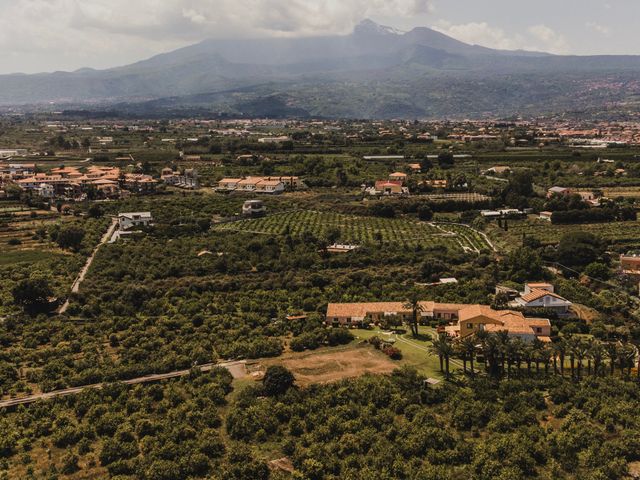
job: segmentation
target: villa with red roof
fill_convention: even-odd
[[[551,334],[551,324],[548,319],[538,318],[526,318],[522,312],[507,310],[494,310],[486,305],[445,304],[429,301],[420,302],[421,309],[419,313],[421,322],[437,319],[448,320],[450,324],[445,327],[445,332],[453,338],[462,338],[481,331],[493,332],[506,331],[511,336],[518,337],[526,341],[532,341],[537,338],[541,341],[549,342]],[[327,325],[354,327],[380,322],[386,316],[395,316],[406,322],[412,318],[412,311],[402,302],[370,302],[368,303],[332,303],[328,305],[326,316]]]

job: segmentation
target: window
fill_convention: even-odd
[[[473,324],[471,323],[467,323],[467,329],[473,329]]]
[[[536,333],[541,334],[542,332],[542,328],[538,327],[536,327]]]

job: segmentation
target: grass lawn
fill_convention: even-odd
[[[377,336],[383,339],[387,339],[391,338],[395,340],[395,346],[402,352],[403,358],[397,363],[400,365],[409,365],[415,367],[420,373],[429,377],[438,378],[442,378],[439,361],[438,357],[429,352],[430,341],[424,339],[414,339],[410,333],[402,335],[388,335],[379,329],[365,330],[367,329],[359,329],[351,331],[358,340],[366,340],[372,337]],[[421,326],[419,331],[421,335],[430,335],[432,338],[436,336],[436,332],[433,328]],[[450,368],[453,371],[459,368],[450,360]]]

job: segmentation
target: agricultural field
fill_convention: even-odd
[[[541,220],[533,216],[525,220],[509,220],[507,232],[492,224],[487,230],[491,238],[502,248],[511,249],[522,244],[523,236],[535,238],[545,245],[552,245],[557,244],[562,236],[568,233],[587,231],[604,239],[615,245],[620,245],[629,248],[640,246],[640,221],[566,225],[554,225],[547,221]]]
[[[441,193],[421,195],[418,197],[432,202],[458,201],[462,202],[477,203],[489,201],[492,199],[485,195],[477,193],[470,192],[468,193]]]
[[[622,197],[626,199],[640,199],[640,187],[613,187],[603,189],[603,194],[605,197],[614,199],[617,198]]]
[[[40,253],[55,248],[41,235],[47,227],[58,221],[58,214],[49,210],[40,210],[19,205],[14,205],[7,203],[0,208],[0,246],[4,254],[11,254],[18,259],[17,253],[38,251]],[[8,263],[7,258],[3,258],[1,263]]]
[[[214,229],[220,231],[232,231],[271,235],[290,235],[299,236],[307,232],[319,238],[327,236],[332,229],[340,232],[339,242],[360,244],[380,244],[410,247],[420,246],[425,247],[440,246],[454,250],[478,253],[482,250],[491,250],[490,246],[482,235],[465,225],[451,224],[440,224],[403,219],[391,219],[375,217],[363,217],[351,216],[330,212],[321,212],[304,210],[275,214],[263,218],[242,220],[215,225]]]

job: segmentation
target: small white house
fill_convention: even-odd
[[[510,304],[515,308],[534,309],[548,309],[560,315],[564,315],[568,314],[572,303],[564,298],[554,293],[554,287],[550,284],[540,284],[530,283],[525,285],[525,291]]]
[[[121,213],[118,215],[119,229],[122,230],[127,230],[131,228],[137,227],[148,226],[152,223],[153,219],[150,212],[135,212],[131,213]]]

